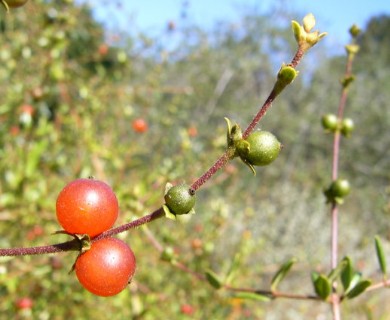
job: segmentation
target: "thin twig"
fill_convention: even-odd
[[[338,205],[336,201],[333,201],[331,205],[331,258],[330,256],[331,269],[337,268],[338,260]],[[334,134],[333,144],[332,173],[332,181],[335,181],[338,177],[340,153],[340,147],[341,135],[340,130],[336,130]],[[341,320],[340,303],[340,298],[337,293],[337,283],[335,280],[333,284],[332,306],[333,320]],[[348,86],[343,86],[339,102],[337,116],[340,123],[342,121],[346,104],[348,92]],[[344,76],[347,77],[351,76],[352,64],[352,57],[348,56],[345,73]]]
[[[43,254],[75,250],[80,250],[80,244],[75,238],[74,240],[58,244],[45,246],[25,248],[18,248],[0,249],[0,256],[9,256],[32,255]],[[109,230],[91,239],[92,242],[115,235],[150,222],[165,216],[164,210],[161,207],[152,213],[126,224]],[[222,168],[228,163],[229,159],[227,152],[225,152],[212,166],[191,185],[193,192],[197,190],[211,178],[218,170]],[[243,135],[244,138],[248,136],[272,104],[276,96],[273,90],[262,106],[245,131]],[[299,47],[290,64],[294,68],[298,65],[302,58],[304,53]]]

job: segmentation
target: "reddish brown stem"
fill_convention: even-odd
[[[75,239],[70,241],[62,243],[51,245],[35,247],[25,248],[18,248],[0,249],[0,256],[12,256],[33,255],[46,254],[53,253],[69,251],[78,251],[81,249],[80,242]]]
[[[336,268],[338,261],[338,204],[334,201],[331,206],[331,255],[330,259],[332,269]],[[334,134],[333,147],[332,170],[332,181],[338,179],[340,144],[341,137],[340,130],[336,130]],[[332,306],[333,320],[341,320],[340,303],[340,297],[336,294],[337,286],[336,280],[333,284]],[[339,123],[343,117],[347,99],[348,92],[348,88],[345,86],[343,86],[337,112]],[[348,57],[345,73],[345,78],[350,77],[352,69],[352,63],[353,59],[349,55]]]
[[[0,249],[0,256],[9,256],[32,255],[53,253],[74,250],[80,250],[80,245],[77,239],[59,244],[37,247],[25,248],[20,248]],[[92,239],[92,242],[117,234],[153,221],[162,217],[165,215],[163,209],[161,207],[152,213],[129,223],[109,230]],[[191,185],[191,188],[195,191],[199,189],[204,184],[220,169],[224,167],[229,160],[228,154],[224,153],[210,168]],[[269,108],[276,97],[275,93],[273,90],[245,131],[243,135],[244,138],[250,134]],[[301,60],[304,54],[305,53],[299,47],[290,64],[295,68]]]
[[[131,222],[120,226],[109,230],[99,235],[92,239],[92,242],[105,238],[118,234],[123,232],[140,226],[147,223],[151,222],[164,216],[165,215],[164,211],[162,207],[152,212],[154,213],[149,214]]]
[[[11,256],[34,255],[45,254],[62,252],[69,251],[80,251],[81,247],[80,241],[77,239],[73,239],[73,240],[66,242],[52,245],[35,247],[25,248],[18,248],[0,249],[0,256]],[[135,228],[164,216],[164,212],[162,208],[161,208],[150,214],[126,224],[120,226],[116,228],[111,229],[97,236],[91,240],[92,242],[115,235],[133,228]]]
[[[229,160],[227,153],[225,153],[200,177],[190,186],[195,191],[197,190],[211,178],[217,171],[225,166]],[[246,129],[243,134],[244,140],[254,129],[263,116],[265,115],[267,111],[271,106],[276,97],[276,93],[273,89],[272,91],[264,103],[260,108],[258,112],[252,120]],[[299,46],[290,64],[294,68],[299,64],[304,54],[304,52]]]

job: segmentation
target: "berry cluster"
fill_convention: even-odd
[[[58,221],[67,233],[77,236],[79,238],[86,237],[92,239],[112,227],[118,216],[119,207],[117,198],[111,188],[104,182],[92,179],[78,179],[65,186],[58,196],[56,204],[56,213]],[[95,241],[91,241],[90,246],[85,252],[81,252],[76,261],[74,266],[77,277],[80,283],[89,291],[100,296],[110,296],[115,295],[122,291],[132,279],[136,268],[136,260],[133,252],[129,246],[124,242],[115,238],[109,237]]]

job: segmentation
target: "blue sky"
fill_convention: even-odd
[[[371,0],[367,1],[351,0],[269,0],[137,0],[125,0],[119,1],[122,5],[121,9],[109,9],[103,0],[88,1],[96,8],[96,15],[99,20],[109,21],[112,19],[121,24],[122,28],[126,28],[127,21],[131,20],[135,26],[141,30],[152,32],[159,30],[165,27],[169,20],[180,21],[180,17],[183,7],[183,3],[188,3],[187,7],[188,17],[194,22],[207,28],[211,27],[216,21],[225,20],[233,21],[238,20],[241,15],[249,10],[261,13],[269,11],[276,5],[283,5],[288,9],[300,12],[302,16],[290,18],[300,21],[305,13],[313,13],[317,20],[317,29],[328,32],[327,42],[341,47],[349,41],[348,28],[354,23],[361,27],[365,26],[370,17],[380,14],[390,14],[390,0]]]

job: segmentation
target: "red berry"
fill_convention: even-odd
[[[142,118],[137,118],[139,119],[135,119],[132,124],[133,130],[138,133],[143,133],[147,131],[148,129],[148,125],[146,121]]]
[[[31,116],[33,115],[35,111],[34,107],[28,104],[23,104],[20,108],[22,114],[26,114]]]
[[[181,313],[187,315],[193,315],[195,311],[194,307],[189,304],[183,304],[181,307]]]
[[[31,309],[33,305],[33,300],[31,298],[27,297],[23,297],[23,298],[18,299],[16,303],[16,307],[19,309]]]
[[[109,48],[107,44],[104,43],[100,45],[98,49],[99,54],[102,56],[108,55],[107,54],[109,50]]]
[[[198,135],[198,131],[196,127],[194,126],[190,126],[187,130],[189,136],[192,137],[196,137]]]
[[[118,216],[118,201],[112,189],[105,183],[101,181],[90,179],[78,179],[65,186],[57,198],[56,209],[57,219],[66,232],[73,234],[88,234],[91,238],[111,228]]]
[[[20,132],[20,128],[17,126],[12,126],[9,131],[11,132],[9,133],[13,136],[17,136]]]
[[[92,293],[99,296],[112,296],[117,294],[124,290],[134,275],[136,267],[136,260],[133,252],[129,246],[124,242],[115,238],[104,238],[93,243],[90,249],[78,257],[75,264],[75,271],[78,279],[82,286]]]

